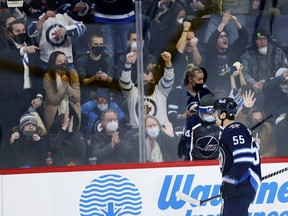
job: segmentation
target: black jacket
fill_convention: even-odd
[[[13,153],[13,159],[14,157],[13,163],[15,167],[20,168],[41,167],[46,166],[46,160],[48,153],[48,142],[46,138],[44,137],[40,137],[42,138],[38,141],[28,140],[21,134],[20,133],[20,138],[16,140],[15,141],[12,147]]]

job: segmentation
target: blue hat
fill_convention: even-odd
[[[107,99],[109,102],[110,100],[110,93],[107,88],[99,88],[96,90],[97,96],[97,98],[101,97]]]

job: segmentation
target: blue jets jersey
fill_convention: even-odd
[[[241,123],[235,122],[225,127],[220,136],[220,146],[219,144],[220,152],[220,157],[219,155],[220,163],[220,167],[222,174],[222,176],[229,175],[235,176],[239,181],[240,183],[250,177],[251,184],[256,191],[261,181],[261,177],[260,158],[257,147],[256,143],[252,140],[251,131],[245,126]]]

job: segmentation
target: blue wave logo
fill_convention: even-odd
[[[86,187],[82,193],[80,200],[80,216],[126,216],[140,215],[142,208],[142,202],[140,194],[136,186],[127,179],[121,176],[108,174],[95,179],[88,185]]]

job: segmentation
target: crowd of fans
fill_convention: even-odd
[[[90,164],[125,163],[139,162],[139,147],[138,128],[143,126],[145,130],[145,143],[140,143],[145,147],[146,156],[145,161],[155,162],[216,159],[218,154],[218,141],[220,130],[215,124],[213,117],[213,105],[216,99],[229,96],[235,100],[238,106],[237,120],[249,127],[254,138],[259,143],[259,150],[262,157],[288,156],[288,74],[287,47],[282,47],[273,34],[273,23],[276,16],[284,16],[288,14],[288,5],[287,1],[237,0],[230,1],[192,0],[142,0],[143,33],[142,42],[137,44],[135,2],[131,0],[117,0],[113,1],[97,0],[35,0],[25,1],[22,7],[8,8],[6,2],[1,1],[0,26],[0,128],[1,136],[0,159],[0,168],[26,168],[42,166],[70,166]],[[144,86],[144,94],[143,103],[138,103],[139,76],[143,76]],[[143,71],[137,71],[137,49],[143,49]],[[251,32],[245,19],[252,16],[257,20]],[[145,121],[139,122],[138,106],[143,106]],[[260,20],[268,17],[269,27],[259,25]]]

